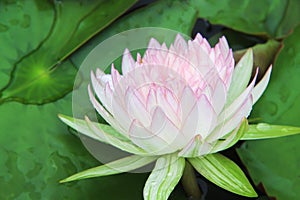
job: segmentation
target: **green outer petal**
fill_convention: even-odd
[[[253,63],[253,53],[252,49],[248,49],[247,51],[240,60],[235,67],[235,68],[233,72],[232,80],[228,93],[228,98],[226,104],[229,105],[233,102],[233,100],[239,96],[246,88],[250,80],[251,76],[252,69]]]
[[[109,164],[107,164],[96,167],[80,172],[60,181],[60,183],[69,182],[71,181],[83,179],[97,177],[110,175],[117,174],[130,171],[139,168],[148,164],[156,160],[158,158],[154,156],[150,157],[143,157],[135,155],[127,157],[108,163]]]
[[[88,119],[84,120],[73,118],[68,116],[60,115],[59,116],[59,117],[64,123],[80,132],[81,133],[96,140],[109,144],[124,151],[134,154],[147,156],[149,154],[148,153],[139,147],[134,144],[129,140],[116,131],[114,128],[108,125],[98,123],[89,121]]]
[[[171,154],[159,158],[156,163],[155,167],[149,177],[145,185],[144,190],[144,200],[167,200],[172,191],[179,181],[182,176],[184,170],[185,164],[185,159],[177,156],[177,154]]]
[[[202,175],[207,179],[220,187],[229,191],[243,196],[252,197],[257,197],[256,193],[243,172],[234,162],[224,156],[220,154],[216,153],[217,154],[210,154],[203,157],[192,158],[188,158],[188,160],[198,172]]]
[[[256,103],[263,94],[265,90],[266,89],[270,79],[272,68],[272,64],[268,69],[264,76],[261,80],[253,89],[252,93],[253,101],[253,106]]]
[[[274,138],[286,136],[293,135],[300,133],[300,127],[286,126],[276,125],[272,125],[264,123],[258,123],[260,124],[250,125],[249,124],[249,128],[247,132],[245,132],[245,133],[241,139],[242,140],[248,140],[261,139]]]
[[[215,153],[221,151],[222,151],[229,148],[235,144],[240,140],[247,130],[248,128],[248,122],[246,118],[244,118],[241,123],[239,127],[236,128],[236,130],[232,131],[226,139],[217,141],[217,142],[214,147],[211,153]]]

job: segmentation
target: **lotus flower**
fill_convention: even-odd
[[[253,62],[252,49],[248,50],[235,67],[232,51],[229,47],[225,37],[220,38],[219,42],[212,48],[204,37],[199,34],[192,40],[186,41],[179,34],[169,49],[165,43],[161,44],[156,39],[151,39],[143,57],[138,53],[135,61],[127,48],[123,55],[121,75],[112,65],[110,74],[106,74],[97,68],[96,74],[91,73],[92,88],[88,87],[90,100],[96,110],[111,125],[109,126],[92,122],[87,116],[85,120],[75,119],[61,115],[60,117],[64,122],[86,135],[135,155],[124,158],[110,163],[110,172],[105,165],[82,172],[67,178],[63,182],[72,180],[118,173],[135,169],[147,164],[156,160],[156,164],[144,188],[144,199],[167,199],[182,175],[187,160],[196,170],[208,179],[228,190],[246,196],[256,196],[255,192],[241,170],[231,161],[217,152],[221,151],[232,146],[247,133],[247,118],[254,104],[260,97],[268,84],[271,72],[271,66],[267,71],[261,81],[255,85],[258,69],[250,82]],[[97,97],[93,94],[92,87]]]
[[[104,74],[101,70],[97,70],[96,76],[91,73],[92,85],[101,104],[96,100],[90,87],[89,92],[91,102],[98,112],[109,124],[130,141],[132,145],[142,149],[147,155],[163,155],[177,152],[180,157],[197,157],[216,152],[228,148],[228,144],[233,142],[243,119],[248,117],[253,105],[264,91],[269,80],[271,68],[267,72],[260,84],[254,87],[257,71],[251,83],[247,86],[251,74],[252,60],[251,50],[247,53],[238,66],[234,70],[234,60],[232,52],[229,48],[226,40],[223,36],[215,47],[211,48],[208,42],[198,34],[194,40],[186,42],[179,34],[176,38],[174,44],[168,49],[165,43],[161,45],[155,39],[151,39],[147,50],[143,58],[138,54],[136,62],[127,48],[123,54],[122,69],[122,75],[111,65],[111,75]]]

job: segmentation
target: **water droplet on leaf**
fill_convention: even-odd
[[[260,131],[266,131],[271,129],[271,126],[268,124],[264,123],[260,123],[258,124],[257,124],[256,128]]]

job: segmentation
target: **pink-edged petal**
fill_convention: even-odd
[[[96,77],[92,71],[91,73],[91,79],[93,88],[97,96],[106,109],[110,112],[112,112],[111,104],[112,94],[113,96],[112,90],[109,85],[109,83],[103,84],[101,84],[99,80]]]
[[[219,40],[219,42],[215,45],[214,49],[216,53],[216,54],[220,54],[224,56],[222,57],[227,57],[227,56],[230,52],[229,46],[227,41],[225,37],[223,35]]]
[[[177,127],[167,116],[160,107],[156,107],[153,114],[150,127],[148,128],[153,134],[157,135],[163,139],[168,142],[169,145],[176,149],[181,149],[184,144],[184,137],[180,131]]]
[[[143,62],[142,58],[140,54],[141,53],[137,53],[137,62],[138,64],[142,64]]]
[[[121,76],[117,70],[115,69],[114,64],[112,64],[111,69],[112,85],[114,85],[110,87],[113,88],[121,87],[120,86],[119,81],[120,83]]]
[[[126,133],[127,135],[128,133],[128,131],[132,122],[132,119],[131,119],[126,107],[124,100],[125,99],[115,97],[112,101],[113,111],[113,115],[114,119],[120,123],[124,129]]]
[[[174,46],[175,50],[176,48],[176,53],[177,51],[180,55],[184,55],[184,54],[187,49],[187,43],[183,37],[179,34],[177,34],[175,39]]]
[[[215,66],[219,73],[219,75],[226,85],[227,88],[229,88],[229,86],[231,79],[232,72],[234,68],[234,60],[232,50],[229,48],[228,43],[225,37],[223,35],[223,37],[219,39],[219,41],[214,48]]]
[[[269,82],[272,69],[272,65],[271,65],[260,82],[254,87],[252,92],[253,100],[253,104],[255,104],[260,97],[261,97],[267,86]]]
[[[179,105],[179,103],[177,99],[176,98],[175,94],[171,93],[173,92],[167,89],[168,88],[158,87],[156,90],[156,95],[158,107],[159,105],[163,110],[167,117],[171,119],[171,121],[172,121],[177,124],[180,122],[180,116],[178,116],[177,109],[177,108]]]
[[[148,126],[149,125],[151,121],[151,117],[146,108],[139,94],[135,89],[129,88],[128,88],[125,94],[125,102],[127,107],[127,111],[133,119],[136,119],[141,122],[144,126]]]
[[[122,61],[122,71],[123,75],[125,75],[131,71],[135,68],[135,61],[132,56],[129,50],[126,48],[123,54]]]
[[[202,46],[206,51],[207,52],[208,52],[212,49],[208,41],[204,38],[198,33],[197,34],[195,38],[194,37],[193,43],[195,43]]]
[[[187,58],[191,64],[191,66],[189,67],[197,68],[204,77],[211,69],[212,68],[214,68],[214,62],[210,59],[209,54],[203,47],[194,43],[190,41],[188,41],[188,47],[189,53],[187,56]]]
[[[196,95],[194,94],[193,90],[189,86],[185,86],[185,88],[183,90],[180,101],[180,107],[182,115],[182,121],[185,121],[189,115],[197,101]]]
[[[201,95],[199,99],[197,101],[193,106],[191,110],[188,114],[187,118],[183,121],[182,132],[185,137],[186,140],[188,141],[196,135],[200,135],[204,139],[209,135],[211,130],[216,126],[217,122],[217,116],[214,110],[208,100],[204,95]]]
[[[151,38],[148,45],[148,49],[160,49],[161,47],[160,43],[155,39],[153,38]]]
[[[216,126],[217,120],[217,116],[212,106],[206,96],[202,95],[201,95],[197,102],[196,106],[198,107],[194,109],[197,109],[198,115],[196,119],[194,120],[197,120],[197,133],[195,134],[200,134],[204,139],[208,136],[211,130]]]
[[[124,127],[121,126],[116,119],[114,119],[112,115],[108,112],[107,111],[96,99],[92,92],[90,85],[88,85],[88,91],[90,99],[91,102],[93,106],[97,111],[105,120],[108,123],[113,127],[119,132],[126,136],[127,135],[125,130]]]
[[[227,92],[226,87],[222,80],[220,79],[219,79],[216,84],[211,93],[210,100],[213,107],[216,113],[217,114],[218,114],[223,110],[226,100],[227,96]]]
[[[202,156],[209,153],[213,147],[212,145],[204,141],[202,141],[202,139],[200,135],[196,135],[195,137],[191,139],[191,140],[178,154],[178,156],[183,157],[197,157]]]
[[[129,132],[129,136],[132,142],[146,151],[150,154],[155,155],[161,155],[171,153],[177,150],[173,146],[169,145],[169,143],[157,135],[154,134],[147,129],[141,124],[136,120],[134,120],[131,125]]]

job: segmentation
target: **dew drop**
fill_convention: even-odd
[[[174,174],[171,172],[170,172],[166,175],[170,177]]]
[[[268,124],[264,123],[260,123],[258,124],[257,124],[256,128],[261,131],[266,131],[271,129],[271,126]]]

